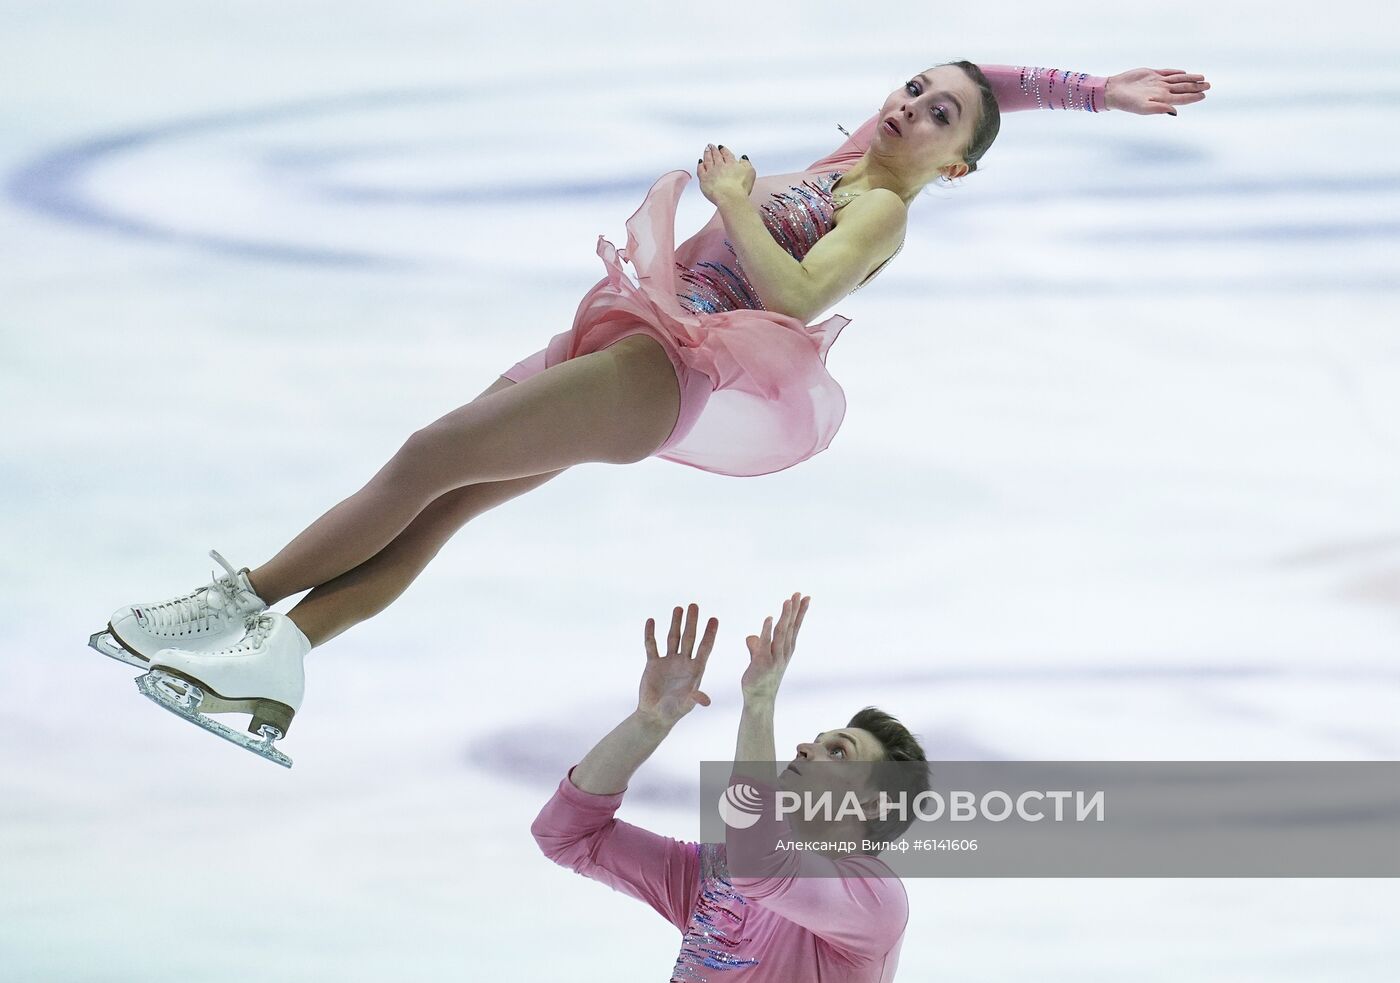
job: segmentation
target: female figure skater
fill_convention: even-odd
[[[1037,108],[1160,114],[1203,99],[1209,83],[1184,71],[1137,69],[1107,79],[1057,70],[956,62],[921,71],[887,96],[879,110],[833,153],[798,173],[758,177],[749,161],[723,146],[708,145],[697,165],[700,188],[717,212],[697,234],[674,248],[674,210],[689,173],[675,170],[660,177],[629,222],[626,253],[600,237],[597,249],[608,274],[581,301],[572,328],[508,371],[476,399],[416,432],[363,488],[324,514],[264,565],[237,572],[215,553],[227,576],[172,601],[121,607],[89,643],[114,658],[149,671],[137,680],[142,692],[175,713],[286,766],[291,762],[272,745],[284,735],[302,699],[304,654],[390,604],[466,521],[585,462],[630,463],[654,456],[725,475],[754,476],[788,468],[827,448],[844,415],[843,391],[825,369],[826,352],[848,320],[838,315],[807,323],[877,274],[902,246],[908,207],[929,182],[972,172],[998,133],[1001,111]],[[252,740],[200,712],[250,712]],[[311,590],[287,615],[270,613],[269,604]]]

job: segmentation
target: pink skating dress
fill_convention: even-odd
[[[516,383],[565,360],[602,349],[639,332],[659,341],[676,370],[681,396],[680,412],[672,433],[653,456],[726,476],[757,476],[790,468],[827,448],[840,426],[846,406],[842,388],[826,369],[827,352],[849,320],[838,313],[812,325],[765,308],[743,272],[718,211],[700,231],[675,247],[675,205],[692,175],[684,170],[662,174],[626,224],[627,245],[624,251],[600,235],[597,250],[607,274],[581,301],[570,329],[553,337],[545,348],[502,373]],[[757,178],[750,197],[772,235],[798,262],[836,222],[832,185],[869,150],[880,113],[863,123],[835,152],[798,173]],[[992,84],[1002,112],[1040,108],[1103,111],[1106,78],[1051,69],[1016,66],[980,66]]]

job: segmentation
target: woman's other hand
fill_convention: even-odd
[[[1179,69],[1163,70],[1140,68],[1117,74],[1109,78],[1105,90],[1105,98],[1108,108],[1143,115],[1165,114],[1178,115],[1176,107],[1202,101],[1210,85],[1203,75],[1187,73]]]

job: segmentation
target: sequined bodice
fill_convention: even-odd
[[[833,200],[832,187],[844,171],[829,171],[807,178],[802,183],[774,193],[758,209],[772,237],[799,263],[821,237],[835,227],[834,213],[840,206]],[[677,262],[677,279],[683,290],[677,295],[683,307],[694,313],[715,313],[740,309],[767,310],[744,272],[731,242],[727,238],[723,244],[728,255],[717,260],[697,262],[692,268]]]

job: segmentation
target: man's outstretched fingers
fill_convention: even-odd
[[[655,620],[651,618],[647,618],[644,628],[644,645],[648,660],[659,658],[654,632],[655,626]]]
[[[680,639],[682,608],[677,607],[673,609],[672,619],[667,638],[667,656],[676,654],[678,650]]]
[[[687,608],[685,626],[681,641],[681,654],[688,658],[690,657],[694,647],[696,623],[698,619],[698,605],[692,602]]]
[[[700,666],[700,671],[702,672],[714,645],[718,627],[718,619],[713,617],[708,620],[705,632],[701,640],[700,647],[695,657]]]

